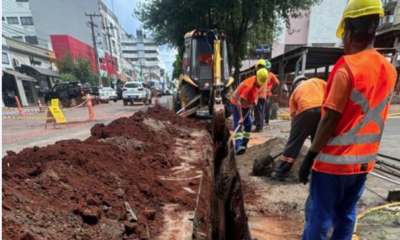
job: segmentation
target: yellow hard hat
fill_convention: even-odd
[[[382,7],[382,3],[381,0],[350,0],[347,5],[343,13],[343,15],[340,22],[336,32],[336,37],[341,38],[343,34],[344,30],[344,20],[347,18],[356,18],[364,16],[369,15],[379,14],[380,18],[384,16],[384,11]]]
[[[257,81],[259,85],[264,86],[266,84],[269,74],[267,69],[263,68],[257,71]]]
[[[264,59],[259,59],[255,66],[256,68],[260,65],[262,65],[262,67],[265,67],[266,65],[266,63]]]

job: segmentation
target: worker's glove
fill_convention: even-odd
[[[305,184],[307,184],[308,180],[308,177],[315,158],[319,153],[317,152],[308,151],[307,155],[306,156],[303,161],[299,170],[299,182]]]

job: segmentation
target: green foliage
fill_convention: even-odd
[[[61,79],[66,82],[72,82],[77,80],[76,76],[72,73],[61,73]]]
[[[176,55],[175,61],[173,63],[173,69],[172,78],[174,79],[178,79],[180,74],[182,74],[183,70],[182,69],[182,54],[178,53]]]
[[[110,79],[108,77],[104,76],[102,76],[101,79],[103,87],[110,87]]]
[[[272,45],[275,41],[280,19],[284,20],[289,27],[289,17],[301,17],[300,10],[309,10],[312,5],[320,0],[238,0],[159,0],[157,1],[146,1],[140,5],[135,11],[135,13],[143,23],[145,28],[152,30],[154,38],[158,44],[167,44],[181,49],[184,42],[184,34],[194,29],[221,29],[226,31],[229,51],[229,62],[230,67],[233,65],[238,73],[242,61],[248,53],[249,48],[253,47],[260,44],[268,44]],[[179,70],[174,62],[174,78]],[[176,65],[179,65],[179,57],[183,57],[181,50],[178,58],[177,56]]]
[[[61,75],[62,80],[67,81],[79,81],[83,84],[98,85],[98,76],[93,73],[91,61],[79,55],[74,61],[72,54],[68,52],[64,52],[63,57],[59,59],[57,59],[56,63],[59,71]]]

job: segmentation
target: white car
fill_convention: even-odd
[[[105,100],[112,100],[117,103],[118,97],[115,90],[113,88],[109,87],[105,87],[100,89],[99,88],[99,93],[100,99]]]
[[[140,82],[129,82],[125,83],[123,88],[122,91],[122,97],[124,104],[124,105],[128,105],[129,102],[133,105],[134,102],[142,102],[145,104],[147,100],[147,93],[142,83]]]

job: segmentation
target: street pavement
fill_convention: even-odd
[[[3,111],[2,128],[2,156],[5,156],[7,151],[11,151],[18,152],[25,148],[36,146],[42,147],[65,139],[78,139],[82,140],[90,137],[90,130],[95,124],[100,123],[107,124],[116,119],[122,117],[128,117],[140,110],[145,111],[149,107],[137,103],[133,106],[124,106],[121,100],[115,103],[113,102],[106,104],[99,104],[94,107],[94,112],[96,121],[88,121],[89,117],[88,108],[84,107],[65,109],[64,113],[68,121],[68,125],[60,125],[54,128],[52,124],[48,124],[46,129],[45,118],[47,113],[41,113],[35,112],[25,113],[24,119],[10,118],[13,114]],[[166,107],[168,96],[160,98],[160,104]]]

